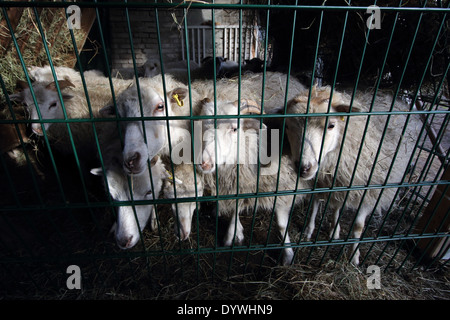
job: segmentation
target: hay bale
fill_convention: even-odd
[[[8,15],[12,25],[14,33],[20,52],[25,63],[26,67],[48,65],[49,61],[39,29],[39,24],[37,19],[39,19],[50,54],[52,62],[56,66],[63,66],[72,67],[76,64],[75,50],[66,21],[65,8],[42,8],[34,10],[33,8],[24,8],[18,20],[18,11],[8,11]],[[9,93],[13,92],[16,85],[17,80],[25,78],[24,70],[20,62],[19,57],[4,15],[0,10],[0,31],[1,37],[0,46],[0,51],[3,56],[0,62],[0,73],[5,84],[6,89]],[[84,29],[73,29],[73,32],[78,52],[82,50],[82,46],[87,36],[88,30]],[[0,101],[4,101],[4,96],[0,94]]]

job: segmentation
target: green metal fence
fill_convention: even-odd
[[[240,194],[126,202],[114,201],[104,190],[102,180],[86,173],[98,160],[82,153],[72,137],[73,126],[82,122],[91,123],[95,133],[96,123],[113,120],[119,124],[130,119],[95,119],[91,110],[89,119],[70,119],[64,109],[64,120],[30,120],[22,107],[9,100],[18,79],[33,85],[26,69],[37,63],[51,66],[52,76],[57,77],[53,67],[63,65],[55,44],[58,37],[66,37],[65,48],[73,54],[73,67],[82,74],[94,64],[109,78],[113,78],[115,41],[128,44],[133,76],[139,82],[138,47],[142,40],[133,32],[139,23],[134,20],[139,12],[147,12],[154,17],[149,35],[157,44],[158,54],[153,57],[160,63],[163,75],[170,42],[166,28],[160,20],[164,15],[173,14],[173,33],[184,40],[183,55],[189,61],[190,50],[189,15],[201,10],[211,16],[210,25],[216,25],[218,12],[225,10],[237,19],[241,31],[244,14],[252,13],[259,30],[258,57],[264,61],[261,72],[263,79],[272,68],[298,78],[308,89],[319,83],[330,86],[334,92],[346,90],[353,100],[356,94],[369,88],[376,94],[386,89],[410,107],[405,111],[366,112],[369,117],[400,114],[420,118],[422,122],[407,172],[401,184],[369,185],[322,188],[318,185],[308,189],[292,190],[288,194],[314,196],[327,192],[399,188],[390,208],[379,218],[372,212],[360,239],[354,239],[351,232],[355,222],[355,212],[340,215],[341,239],[329,240],[326,226],[332,215],[320,212],[316,222],[316,231],[310,241],[303,236],[312,208],[312,200],[292,209],[288,226],[295,255],[294,264],[321,266],[330,259],[337,263],[351,260],[351,244],[358,243],[361,251],[361,268],[378,264],[383,270],[410,271],[419,267],[444,268],[448,266],[449,234],[449,169],[449,73],[450,59],[448,1],[391,1],[388,6],[374,1],[337,1],[323,5],[299,3],[295,1],[224,4],[192,2],[172,3],[124,2],[76,2],[84,16],[89,8],[93,23],[89,37],[95,37],[96,50],[81,52],[77,30],[69,30],[64,23],[54,36],[44,18],[55,12],[70,17],[66,9],[73,2],[23,2],[1,1],[1,41],[3,58],[0,77],[3,110],[0,125],[5,142],[1,149],[0,270],[0,286],[6,295],[26,295],[26,290],[56,292],[67,288],[67,266],[77,265],[82,272],[84,290],[99,290],[121,286],[133,291],[143,284],[156,287],[173,279],[207,281],[252,272],[256,273],[279,264],[282,242],[277,233],[274,212],[250,212],[241,215],[246,239],[242,245],[222,246],[225,221],[215,213],[218,200],[264,197],[287,194],[276,190],[268,194]],[[135,248],[126,251],[118,249],[111,231],[117,206],[155,204],[158,224],[154,232],[147,228],[141,232],[141,240]],[[66,123],[74,154],[60,155],[45,134],[40,138],[30,134],[31,123]],[[194,214],[190,240],[180,241],[173,232],[175,221],[169,204],[194,200],[201,209]],[[114,32],[113,23],[106,22],[113,11],[120,14],[126,27],[124,36]],[[262,121],[278,118],[285,124],[285,119],[298,116],[282,112],[276,115],[267,114],[254,116]],[[239,59],[236,80],[239,84],[244,74],[244,62]],[[212,32],[209,40],[215,60],[216,33]],[[240,54],[244,47],[241,33],[235,44]],[[19,31],[20,21],[27,18],[34,22]],[[289,101],[287,93],[279,105],[284,111]],[[190,123],[206,118],[193,115],[191,110]],[[34,32],[39,36],[32,44],[29,32]],[[291,88],[289,81],[281,89],[288,93]],[[58,98],[63,102],[62,90],[57,86]],[[88,92],[86,81],[82,76],[83,91]],[[190,70],[187,74],[188,85],[193,80]],[[117,96],[111,94],[112,103],[116,104]],[[156,120],[145,116],[141,122]],[[43,51],[43,61],[35,59]],[[321,208],[326,210],[329,204],[325,201]],[[39,51],[29,54],[30,47]],[[91,107],[88,93],[85,98]],[[240,88],[237,99],[242,99]]]

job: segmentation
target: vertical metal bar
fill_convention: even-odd
[[[196,266],[196,275],[197,281],[199,281],[200,273],[200,239],[199,216],[198,194],[197,185],[197,181],[198,177],[195,168],[195,164],[193,164],[194,182],[195,189],[196,207],[196,225],[197,231]],[[190,60],[195,61],[189,57],[189,51],[187,51],[187,77],[189,100],[189,107],[190,105],[189,116],[192,117],[193,113],[192,106],[193,108],[192,92],[191,83]],[[194,154],[194,137],[195,136],[191,135],[191,154]],[[194,122],[191,118],[190,123],[191,132],[194,132]],[[197,56],[200,65],[200,47],[198,47]],[[188,28],[187,23],[187,19],[184,20],[185,31]],[[199,40],[200,32],[197,28],[198,44],[200,43],[200,38]],[[176,208],[176,216],[178,221],[178,206],[175,202]],[[187,11],[188,10],[184,9],[184,15],[187,16]],[[176,191],[174,188],[174,192],[176,196]],[[174,186],[175,184],[175,178],[174,180]],[[175,177],[175,175],[172,176]],[[180,232],[180,230],[177,231]]]
[[[200,67],[202,59],[206,57],[206,30],[204,27],[202,30],[202,39],[203,43],[202,48],[202,57],[199,59],[198,64]]]
[[[317,64],[317,60],[318,54],[321,35],[323,22],[324,11],[321,9],[320,16],[316,45],[314,61],[312,69],[310,86],[313,87],[315,70]],[[320,169],[320,160],[322,156],[323,149],[328,121],[328,117],[327,115],[326,122],[324,128],[324,132],[318,159],[319,171]],[[308,96],[307,114],[309,113],[309,109],[311,97],[311,89]],[[308,262],[315,247],[311,247],[310,252],[306,260]],[[317,188],[318,178],[317,174],[314,181],[314,185],[313,189]],[[330,111],[331,101],[330,97],[327,113]],[[314,241],[315,243],[318,238],[319,232],[318,231]],[[320,230],[321,222],[322,224],[323,216],[319,225],[318,230]],[[305,127],[305,131],[306,133],[306,128],[308,124],[306,120]],[[298,174],[300,173],[298,170]]]
[[[252,29],[252,34],[255,33],[255,53],[252,57],[252,58],[257,57],[259,56],[258,52],[259,44],[259,36],[258,31],[259,33],[259,28],[258,26],[254,26]]]
[[[247,58],[246,59],[247,49],[246,43],[247,41],[247,33],[248,29],[247,25],[245,26],[244,27],[243,34],[244,32],[243,39],[243,57],[240,58],[243,59],[244,62]]]
[[[294,10],[292,24],[292,33],[290,47],[289,65],[288,70],[286,77],[286,92],[284,102],[284,107],[283,114],[286,115],[288,93],[289,91],[289,77],[291,72],[293,52],[295,35],[295,31],[297,18],[297,10]],[[279,188],[281,165],[281,159],[283,151],[284,138],[284,134],[286,118],[283,117],[282,131],[281,135],[280,148],[278,159],[278,164],[279,162],[277,173],[275,192],[278,192]],[[266,238],[265,246],[268,246],[269,238],[271,231],[276,212],[275,210],[278,198],[275,196],[273,205],[269,224],[268,231]],[[280,237],[282,237],[282,243],[284,243],[288,232],[288,228],[287,226],[286,233]],[[260,266],[261,266],[265,257],[265,253],[261,258]],[[281,252],[276,262],[279,262],[282,254]],[[294,196],[292,204],[293,202],[294,204],[296,196]],[[288,227],[290,222],[290,216],[288,219]],[[258,164],[258,172],[260,169],[260,164]],[[296,6],[299,2],[296,0]],[[263,89],[265,85],[263,80]],[[291,212],[292,214],[292,207]]]
[[[213,57],[213,75],[214,107],[214,116],[218,115],[217,114],[217,87],[216,76],[217,72],[216,67],[216,53],[215,30],[215,9],[211,8],[212,16],[212,26],[213,30],[212,35]],[[214,243],[214,247],[217,248],[218,246],[218,229],[219,219],[220,201],[216,200],[215,224]],[[219,192],[218,175],[218,170],[215,170],[215,190],[216,198],[218,199]],[[214,252],[213,256],[212,277],[213,280],[215,278],[215,274],[217,258],[217,254],[218,253]],[[215,138],[215,159],[217,159],[217,134],[215,129],[214,140]],[[217,118],[214,118],[214,129],[218,128],[217,127]],[[212,0],[213,5],[216,1]],[[225,39],[225,33],[223,37]]]
[[[226,58],[231,59],[231,43],[232,39],[231,28],[227,28],[228,32],[228,40],[227,44],[228,50],[228,54]]]
[[[242,82],[241,75],[241,61],[239,58],[238,65],[239,63],[238,80],[238,103],[237,128],[237,153],[236,176],[236,194],[239,195],[240,175],[240,163],[239,161],[242,150],[240,149],[241,129],[240,131],[241,125],[240,121],[241,109],[240,107],[241,103],[241,86]],[[239,203],[239,199],[236,199],[235,209],[236,211],[236,217],[235,222],[233,239],[231,247],[233,249],[235,246],[235,241],[237,229],[237,224],[239,219],[240,209]],[[242,8],[239,11],[239,53],[241,49],[242,35]],[[230,260],[228,270],[228,278],[230,275],[233,256],[234,251],[232,251],[230,256]],[[229,50],[231,51],[231,38]],[[230,29],[230,38],[231,36],[231,27]],[[234,40],[236,44],[236,36]],[[231,59],[231,52],[229,57]],[[240,2],[242,5],[242,0]]]
[[[264,57],[262,82],[261,95],[261,113],[264,113],[264,106],[265,86],[265,82],[267,67],[267,61],[266,57],[268,45],[268,36],[265,39],[265,48]],[[253,238],[256,215],[255,213],[257,206],[259,198],[257,197],[256,196],[253,211],[254,212],[251,224],[251,229],[249,243],[248,247],[251,248]],[[261,172],[260,171],[260,166],[258,166],[257,174],[256,179],[256,188],[255,193],[258,197],[259,191],[259,185]],[[269,8],[266,12],[266,35],[268,35],[270,16],[270,12]],[[246,269],[248,262],[250,251],[248,251],[246,256],[243,273],[246,274]],[[262,129],[263,121],[260,117],[260,130]],[[261,139],[259,139],[259,150],[261,150]],[[260,163],[260,154],[258,154],[258,163]],[[270,0],[268,0],[268,4],[270,4]]]
[[[184,62],[185,58],[185,51],[184,42],[186,41],[185,38],[186,38],[185,34],[187,33],[185,29],[185,32],[182,32],[181,35],[181,47],[182,59]]]
[[[126,19],[128,36],[130,47],[136,84],[138,98],[140,111],[141,116],[144,116],[143,105],[141,96],[141,92],[139,82],[139,77],[137,69],[137,64],[136,64],[134,47],[130,21],[128,7],[125,7],[125,17]],[[145,248],[143,236],[141,230],[142,229],[139,223],[134,203],[132,206],[134,215],[138,228],[140,236],[140,240],[144,248]],[[131,201],[134,202],[134,199],[132,190],[133,190],[131,182],[132,178],[128,177],[129,188]],[[147,143],[146,139],[145,128],[145,123],[143,120],[141,121],[143,133],[145,143]],[[150,181],[152,181],[151,176],[151,169],[150,172]]]
[[[192,58],[195,62],[196,58],[195,41],[195,32],[194,28],[191,28],[191,38],[192,44],[191,42],[192,54]]]
[[[237,34],[239,30],[240,35],[239,35],[241,38],[242,34],[242,30],[237,28],[234,28],[234,53],[233,60],[236,61],[240,61],[238,60],[237,59]],[[239,48],[241,48],[240,46]]]
[[[201,50],[200,45],[200,30],[201,29],[197,28],[197,63],[200,64],[200,54]],[[195,61],[194,59],[193,61]]]
[[[161,38],[159,18],[158,8],[154,8],[155,14],[155,22],[157,34],[157,39],[159,55],[160,60],[161,70],[162,83],[164,95],[164,101],[165,105],[168,105],[167,96],[167,91],[165,78],[165,74],[163,64],[163,58]],[[169,143],[169,154],[173,153],[172,152],[171,137],[169,127],[169,120],[166,120],[166,125],[167,135]],[[161,229],[158,217],[157,218],[158,226],[158,230],[160,241],[161,249],[163,253],[165,252]],[[186,40],[185,45],[186,43],[186,58],[189,64],[189,40],[187,36],[188,31],[189,30],[185,29]],[[164,266],[165,273],[167,273],[167,257],[168,256],[164,255],[166,263]],[[174,178],[174,167],[172,162],[171,164],[171,173]],[[175,193],[176,195],[176,188],[175,183],[173,185]],[[166,116],[168,116],[168,111],[166,107]]]

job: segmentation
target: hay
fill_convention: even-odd
[[[62,66],[73,67],[76,62],[75,51],[67,24],[64,8],[42,8],[38,14],[45,36],[52,61],[55,66]],[[19,47],[26,66],[27,67],[48,65],[49,61],[42,40],[35,14],[33,8],[25,8],[14,32]],[[0,52],[4,52],[0,61],[0,73],[7,89],[8,93],[13,92],[17,81],[25,79],[25,75],[16,50],[6,23],[2,23],[0,33],[3,38],[9,38],[8,43],[0,47]],[[83,43],[87,35],[82,29],[73,29],[75,40],[77,44],[77,50],[82,50],[79,45]],[[0,22],[4,22],[5,18],[0,10]],[[0,97],[0,102],[4,102],[3,93]]]
[[[110,208],[55,210],[33,213],[31,222],[22,222],[28,233],[22,244],[15,243],[21,250],[13,255],[15,262],[4,262],[0,271],[0,295],[7,299],[93,299],[232,300],[253,300],[276,299],[289,300],[312,299],[316,300],[383,299],[450,299],[449,268],[426,270],[420,268],[410,271],[415,262],[412,256],[399,272],[395,272],[408,254],[407,248],[403,247],[397,254],[399,243],[376,243],[362,266],[357,268],[350,264],[346,255],[337,259],[341,246],[314,248],[308,263],[304,262],[311,248],[300,248],[294,265],[286,267],[276,265],[280,250],[232,252],[222,251],[202,253],[204,249],[219,247],[224,232],[219,228],[216,245],[214,207],[205,206],[198,217],[200,231],[194,225],[189,241],[179,242],[174,233],[174,221],[168,205],[160,205],[158,211],[159,231],[143,230],[144,241],[130,251],[122,251],[116,247],[112,234],[107,234],[114,218]],[[381,274],[381,290],[367,289],[367,266],[372,265],[382,252],[384,256],[377,264],[383,269],[393,257],[392,265]],[[65,282],[68,276],[64,270],[71,264],[79,265],[82,271],[82,290],[67,290]],[[267,216],[255,221],[252,245],[265,244],[268,226]],[[90,195],[92,203],[104,201],[101,183],[93,180]],[[296,240],[303,223],[303,213],[297,212],[291,226],[292,238]],[[248,243],[252,217],[245,214],[242,219]],[[277,243],[277,230],[273,230],[268,243]],[[80,203],[79,195],[71,195],[69,201],[73,203]],[[55,190],[46,186],[48,200]],[[368,251],[369,243],[361,247],[363,255]],[[325,230],[320,230],[319,239],[326,236]],[[8,270],[14,270],[14,277],[8,277]],[[15,226],[20,229],[21,223],[13,220]],[[220,227],[225,222],[219,219]]]
[[[361,244],[362,264],[358,269],[348,262],[350,246],[337,245],[299,248],[294,265],[284,267],[277,264],[281,251],[277,249],[260,250],[257,246],[279,244],[280,240],[275,222],[268,236],[271,212],[264,212],[254,220],[250,213],[242,215],[245,237],[244,246],[233,252],[220,246],[228,222],[220,219],[216,236],[216,219],[214,205],[203,205],[199,215],[195,215],[192,233],[188,241],[179,242],[174,232],[174,220],[170,205],[158,205],[158,230],[150,231],[147,227],[143,233],[143,241],[130,251],[119,250],[110,231],[114,219],[113,208],[107,207],[78,208],[80,204],[86,203],[73,160],[65,157],[55,159],[66,196],[68,208],[50,209],[61,204],[62,197],[47,155],[41,148],[38,154],[39,166],[46,178],[38,183],[46,207],[42,207],[33,185],[20,183],[28,179],[26,166],[19,175],[18,168],[7,167],[8,171],[15,177],[16,191],[25,207],[35,206],[34,210],[19,212],[0,212],[0,228],[8,230],[7,237],[3,239],[0,264],[0,297],[7,299],[149,299],[172,300],[176,299],[197,300],[251,300],[276,299],[289,300],[312,299],[316,300],[383,299],[450,299],[449,267],[426,269],[420,266],[412,270],[416,262],[407,245],[400,241]],[[390,213],[380,235],[402,234],[410,228],[420,204],[405,205],[411,195],[405,192],[404,200]],[[89,203],[96,204],[107,201],[101,179],[87,176]],[[289,229],[292,241],[299,242],[301,232],[306,223],[306,207],[300,207],[294,212]],[[78,265],[82,273],[82,290],[68,290],[66,286],[66,267],[72,264]],[[377,264],[382,269],[380,290],[367,288],[367,266]],[[1,200],[5,207],[15,205],[8,183],[2,181]],[[328,240],[328,214],[313,235],[320,241]],[[354,217],[350,214],[341,220],[342,235],[346,236]],[[380,221],[371,221],[365,237],[374,237],[379,231]],[[323,217],[318,214],[317,223]]]

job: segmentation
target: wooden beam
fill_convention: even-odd
[[[450,186],[442,184],[437,186],[433,196],[418,223],[414,232],[420,234],[425,233],[450,232],[450,218],[448,214],[450,206]],[[450,244],[447,237],[443,237],[441,238],[432,238],[420,239],[417,244],[417,247],[420,252],[425,254],[426,259],[434,259],[440,251],[443,255],[449,250]],[[448,166],[441,178],[441,180],[450,180],[450,169]]]
[[[10,34],[11,34],[7,24],[6,19],[2,19],[0,23],[0,46],[1,44],[0,51],[0,56],[3,56],[5,54],[9,47],[12,39]],[[13,7],[6,9],[8,17],[14,32],[18,24],[23,13],[24,8],[17,8]]]
[[[95,8],[82,8],[81,11],[81,29],[84,33],[85,35],[77,44],[77,48],[79,55],[83,49],[83,48],[88,37],[90,31],[96,18],[96,12]],[[73,55],[73,64],[67,66],[74,68],[76,64],[75,52]]]

